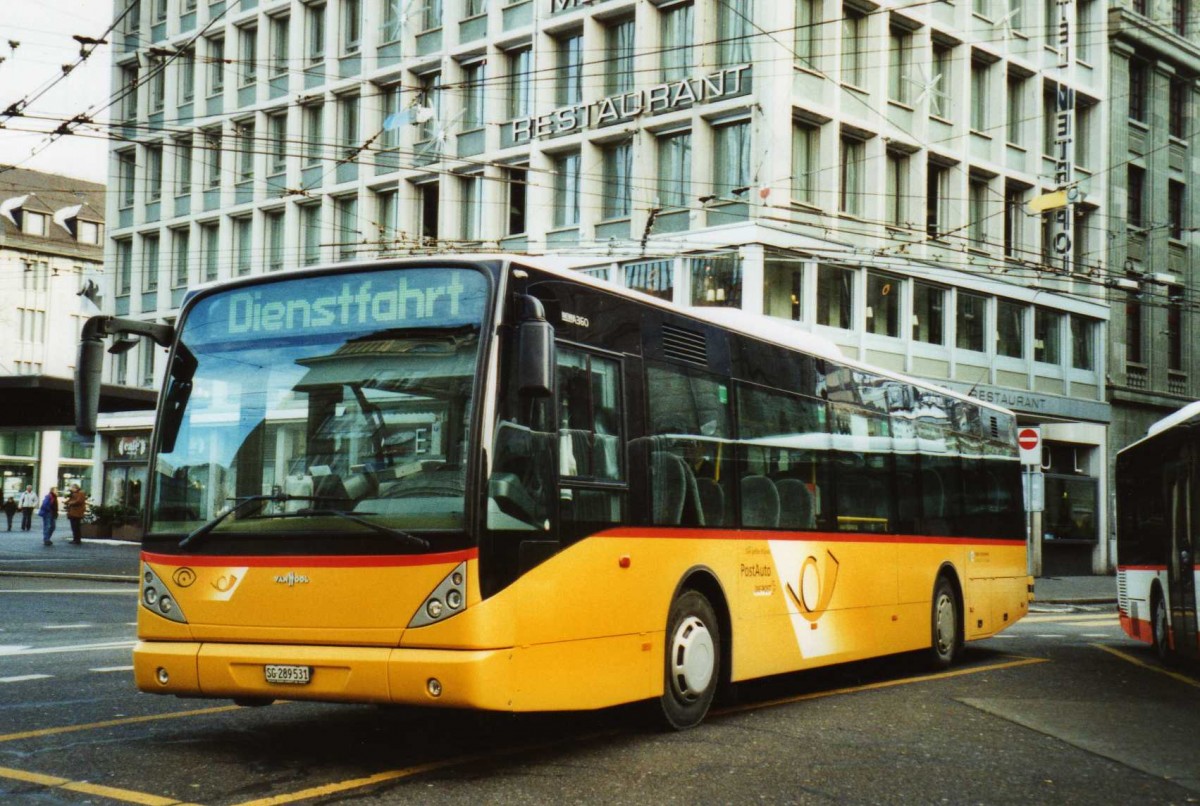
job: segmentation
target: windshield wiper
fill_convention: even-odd
[[[305,509],[292,515],[323,516],[330,515],[346,519],[369,528],[377,533],[392,537],[409,546],[426,550],[430,548],[429,541],[405,531],[371,522],[357,514],[341,510],[329,509]]]
[[[299,500],[306,501],[327,500],[329,497],[300,496],[281,493],[275,494],[265,494],[248,496],[237,499],[238,503],[233,507],[198,527],[183,538],[178,544],[179,548],[185,548],[209,534],[221,523],[229,517],[244,510],[248,505],[258,502],[282,502]]]

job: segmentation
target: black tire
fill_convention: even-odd
[[[959,656],[962,645],[962,615],[954,587],[946,576],[939,576],[934,588],[931,610],[931,646],[930,657],[934,668],[943,669],[952,665]]]
[[[664,642],[664,690],[659,700],[662,723],[664,727],[674,730],[686,730],[699,724],[708,712],[719,683],[722,647],[719,622],[712,606],[704,595],[694,590],[686,590],[675,599],[670,608]]]
[[[1165,663],[1170,660],[1171,656],[1169,629],[1166,606],[1162,595],[1156,591],[1153,596],[1152,603],[1151,623],[1153,648],[1159,660]]]

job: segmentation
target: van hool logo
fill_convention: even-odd
[[[283,575],[277,575],[274,581],[279,584],[284,584],[289,587],[293,587],[298,584],[308,584],[311,580],[305,575],[297,574],[293,571]]]
[[[828,607],[832,598],[838,574],[839,562],[831,552],[827,551],[823,568],[818,568],[818,559],[810,555],[802,562],[797,583],[787,582],[786,589],[804,618],[812,622],[817,621]]]

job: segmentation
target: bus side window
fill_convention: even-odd
[[[603,488],[601,486],[625,481],[622,435],[622,397],[620,365],[616,360],[562,347],[557,350],[557,371],[559,440],[560,516],[566,532],[571,532],[570,523],[602,526],[621,522],[624,518],[626,492],[622,489]]]

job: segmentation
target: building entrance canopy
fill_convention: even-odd
[[[0,428],[39,428],[70,429],[74,427],[74,379],[42,375],[0,376]],[[152,411],[155,407],[157,392],[151,389],[133,388],[106,384],[101,387],[99,411],[105,413],[132,411]]]

